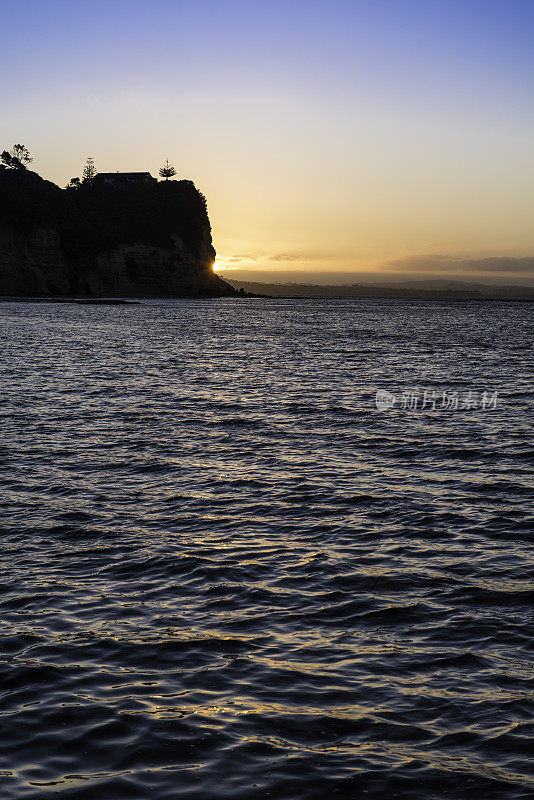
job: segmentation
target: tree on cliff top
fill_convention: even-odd
[[[21,164],[25,165],[33,161],[28,150],[24,145],[20,144],[15,144],[10,152],[12,157],[18,160]]]
[[[83,183],[89,183],[93,180],[97,173],[94,163],[93,157],[88,157],[82,173],[83,177]]]
[[[162,167],[159,171],[159,175],[166,180],[175,176],[176,175],[176,171],[173,165],[170,164],[168,158],[167,158]]]
[[[15,144],[11,150],[12,151],[3,151],[0,157],[0,159],[5,167],[16,169],[26,169],[26,164],[30,163],[33,161],[27,148],[21,144]]]

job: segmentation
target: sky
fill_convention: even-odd
[[[35,157],[31,168],[63,187],[70,178],[81,174],[86,157],[93,156],[98,171],[157,171],[166,157],[176,166],[178,177],[192,179],[207,197],[219,272],[230,277],[263,278],[344,276],[343,281],[430,276],[490,282],[534,284],[534,2],[527,0],[291,0],[263,2],[235,0],[76,0],[0,0],[0,150],[23,142]]]

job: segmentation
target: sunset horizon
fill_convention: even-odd
[[[429,276],[440,277],[448,257],[452,274],[459,278],[458,262],[471,261],[471,280],[532,283],[534,270],[523,262],[518,270],[484,271],[484,259],[534,259],[534,158],[534,112],[531,101],[534,58],[529,32],[534,22],[534,10],[529,2],[450,2],[356,3],[340,0],[333,3],[276,2],[263,7],[233,0],[220,4],[205,0],[195,5],[167,0],[153,2],[67,2],[29,3],[27,26],[15,25],[16,11],[6,3],[2,18],[11,35],[2,48],[0,64],[18,79],[2,87],[1,142],[23,142],[34,155],[34,170],[61,186],[80,173],[86,158],[92,155],[98,172],[157,170],[167,156],[177,168],[177,177],[192,179],[207,198],[219,269],[325,272],[386,273],[418,273],[407,264],[426,257]]]
[[[0,0],[0,568],[1,799],[6,800],[392,800],[524,800],[534,797],[532,690],[534,330],[534,0],[26,0]]]

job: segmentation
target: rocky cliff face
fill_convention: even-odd
[[[60,244],[58,232],[50,229],[35,229],[24,236],[6,228],[0,228],[0,295],[35,295],[68,294],[68,282],[66,266]]]
[[[167,185],[131,186],[124,189],[108,187],[63,190],[41,179],[35,173],[4,170],[0,172],[0,295],[121,297],[232,296],[237,291],[213,273],[215,256],[204,198],[189,181],[171,182]]]

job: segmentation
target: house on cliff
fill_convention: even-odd
[[[121,186],[132,184],[136,184],[157,183],[157,179],[152,176],[149,172],[116,172],[114,173],[97,173],[93,180],[93,184],[106,184],[120,187]]]

